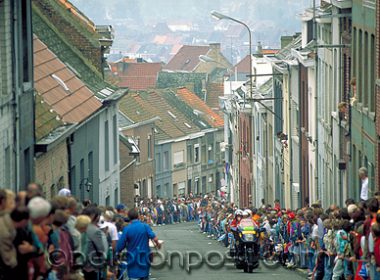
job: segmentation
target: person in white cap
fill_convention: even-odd
[[[71,191],[66,187],[62,188],[58,193],[58,196],[62,196],[69,197],[71,196]]]

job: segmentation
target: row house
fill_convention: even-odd
[[[134,205],[137,197],[145,197],[152,198],[154,195],[154,190],[155,174],[154,170],[155,166],[154,158],[155,152],[155,122],[161,120],[157,117],[148,119],[139,121],[133,121],[123,113],[119,111],[120,167],[120,200],[127,205]],[[120,107],[128,111],[137,106],[134,99],[125,99],[120,102]]]
[[[282,37],[281,49],[271,62],[273,73],[271,81],[256,88],[253,96],[258,100],[267,96],[274,100],[265,103],[251,102],[247,105],[244,99],[246,88],[235,89],[232,81],[229,86],[225,82],[225,96],[221,98],[222,108],[225,113],[225,146],[246,155],[251,151],[244,148],[246,142],[252,145],[252,174],[247,174],[247,161],[241,158],[239,153],[226,151],[226,160],[228,164],[233,163],[227,175],[228,183],[235,202],[243,206],[250,202],[258,206],[262,197],[269,203],[278,198],[282,205],[294,209],[320,200],[325,207],[333,203],[343,205],[348,196],[358,200],[360,193],[360,181],[358,177],[358,168],[365,167],[368,171],[370,195],[377,190],[376,183],[379,179],[378,163],[379,121],[375,113],[378,108],[379,59],[379,18],[376,14],[376,1],[350,1],[322,0],[319,6],[305,10],[301,16],[302,32],[291,37]],[[252,178],[250,189],[247,193],[245,178]],[[252,116],[246,117],[247,112],[251,111]]]
[[[186,88],[178,88],[176,89],[154,90],[146,92],[131,93],[122,100],[120,110],[126,118],[136,123],[154,123],[153,134],[154,147],[151,153],[154,163],[153,190],[144,194],[135,192],[135,194],[148,197],[153,196],[170,198],[191,193],[203,194],[217,191],[221,186],[220,182],[223,177],[223,158],[220,149],[220,145],[223,141],[223,119],[209,107],[195,94]],[[126,132],[125,136],[138,143],[140,154],[146,153],[145,149],[150,149],[134,134]],[[134,188],[138,189],[138,183],[134,182],[125,182],[125,187],[129,189]]]
[[[33,45],[31,19],[31,1],[27,0],[23,1],[19,0],[5,0],[0,2],[0,113],[0,187],[7,188],[17,191],[25,188],[28,183],[34,180],[34,145],[35,141],[34,134],[34,102],[33,79]]]
[[[376,148],[376,142],[375,111],[376,107],[375,99],[376,95],[375,86],[376,79],[375,72],[375,46],[376,24],[376,1],[372,0],[368,1],[361,0],[352,2],[352,35],[351,52],[352,100],[350,108],[350,132],[351,152],[349,183],[350,187],[349,192],[349,196],[359,199],[360,191],[360,182],[358,176],[357,171],[362,165],[368,169],[369,189],[373,194],[376,188],[375,182]]]
[[[41,183],[47,197],[54,196],[62,186],[69,187],[74,195],[80,200],[89,199],[96,203],[104,205],[114,205],[119,202],[120,192],[118,110],[118,100],[125,94],[127,90],[119,90],[104,81],[104,56],[112,42],[112,28],[103,26],[97,27],[68,1],[53,1],[39,0],[33,2],[32,8],[33,14],[33,30],[36,35],[35,40],[34,60],[36,65],[34,69],[37,95],[37,109],[36,124],[40,129],[36,131],[38,139],[36,146],[36,180]]]

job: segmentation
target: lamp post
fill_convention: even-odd
[[[252,65],[252,33],[248,25],[245,23],[241,21],[226,15],[220,13],[216,11],[212,11],[211,14],[212,17],[218,20],[220,20],[224,19],[232,21],[242,25],[248,30],[249,36],[249,46],[250,66],[250,89],[249,96],[251,99],[253,92],[253,84]]]

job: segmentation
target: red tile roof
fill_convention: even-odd
[[[144,90],[156,87],[158,77],[158,73],[161,71],[162,67],[161,63],[128,63],[125,71],[117,74],[119,78],[118,87],[126,87],[132,90]]]
[[[250,59],[248,54],[246,57],[245,57],[233,67],[235,68],[233,69],[237,68],[237,72],[240,73],[249,73],[250,71]]]
[[[208,52],[210,48],[209,46],[193,46],[185,45],[181,47],[181,48],[177,53],[169,62],[165,67],[165,69],[175,71],[188,71],[190,72],[194,70],[196,66],[200,63],[199,58],[200,55],[206,55]]]
[[[34,74],[35,88],[37,92],[42,98],[60,118],[64,123],[80,123],[100,108],[102,104],[94,95],[86,85],[80,80],[76,76],[62,61],[58,59],[54,53],[49,50],[47,46],[40,41],[37,37],[34,37]]]
[[[263,55],[274,55],[278,53],[280,51],[277,49],[263,49],[262,52]]]
[[[195,94],[188,89],[184,87],[180,88],[178,88],[177,93],[177,97],[178,97],[192,108],[202,112],[210,125],[217,128],[223,127],[224,123],[224,121],[222,117],[214,111],[202,100]]]

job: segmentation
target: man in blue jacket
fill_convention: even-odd
[[[127,268],[128,276],[129,280],[145,280],[149,279],[150,261],[150,253],[149,242],[150,238],[155,244],[158,249],[161,246],[155,234],[148,225],[138,220],[138,213],[136,209],[132,209],[128,212],[128,216],[131,221],[129,225],[124,228],[122,235],[119,240],[117,244],[116,253],[119,254],[122,250],[127,249],[127,261],[128,265]]]

